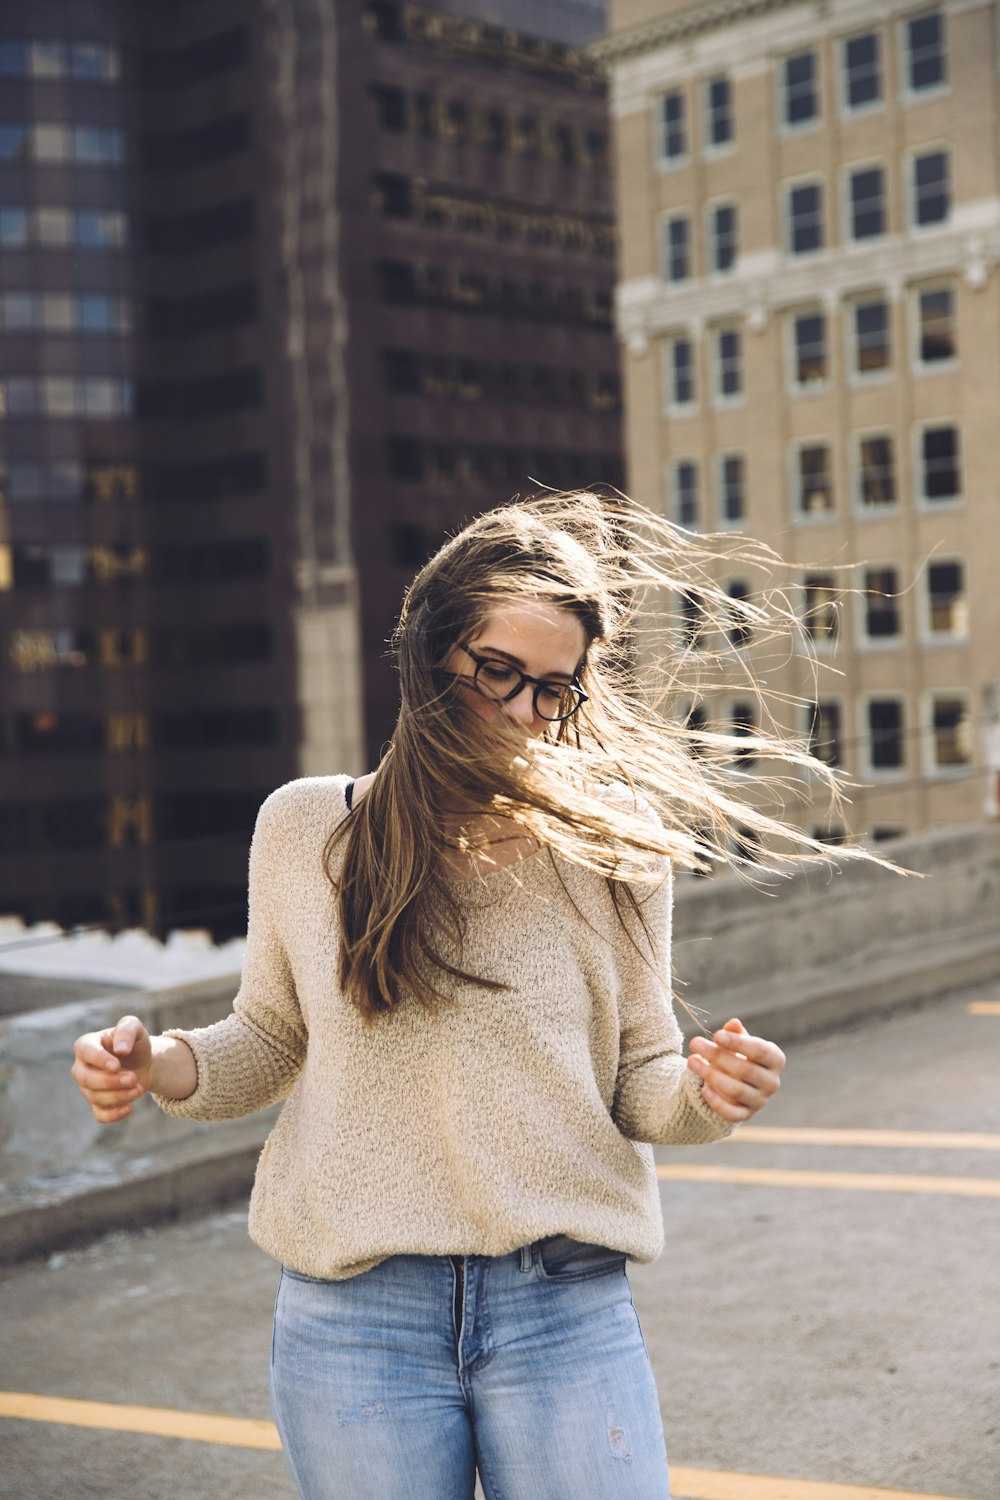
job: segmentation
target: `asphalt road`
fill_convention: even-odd
[[[760,1127],[789,1129],[792,1140],[746,1136],[715,1147],[658,1151],[668,1246],[659,1261],[628,1269],[661,1397],[677,1500],[697,1494],[716,1500],[871,1500],[880,1492],[1000,1500],[1000,1014],[971,1014],[967,1001],[1000,1001],[998,988],[794,1047],[781,1092],[757,1120]],[[218,1214],[138,1235],[112,1236],[88,1248],[2,1272],[1,1392],[111,1404],[78,1408],[85,1425],[0,1415],[0,1500],[214,1499],[295,1500],[280,1451],[120,1430],[131,1407],[269,1421],[266,1372],[276,1269],[247,1239],[243,1211]],[[802,1130],[875,1132],[869,1140],[798,1136]],[[720,1180],[670,1179],[676,1167],[715,1170]],[[45,1418],[67,1413],[35,1405]],[[774,1476],[762,1488],[749,1476]]]

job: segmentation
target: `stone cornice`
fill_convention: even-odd
[[[791,7],[801,0],[703,0],[678,12],[601,39],[587,47],[588,54],[603,66],[696,36],[702,33]]]

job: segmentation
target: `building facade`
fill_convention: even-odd
[[[406,581],[448,530],[479,511],[533,487],[622,480],[620,393],[611,304],[616,271],[604,75],[577,47],[597,26],[593,1],[538,7],[542,35],[522,36],[473,0],[435,12],[382,0],[352,6],[314,0],[46,0],[32,7],[0,1],[0,912],[65,923],[207,925],[220,935],[243,928],[247,845],[259,802],[287,778],[372,767],[393,726],[398,696],[386,650]]]
[[[995,684],[1000,675],[1000,488],[991,448],[1000,382],[1000,212],[998,26],[996,7],[962,0],[928,7],[890,1],[875,11],[847,0],[820,7],[781,0],[674,5],[660,0],[616,0],[609,38],[594,49],[611,72],[622,267],[616,312],[624,353],[629,488],[688,529],[759,536],[791,564],[802,627],[818,657],[834,665],[814,689],[805,651],[768,672],[769,687],[805,700],[786,714],[791,727],[811,732],[814,750],[858,783],[845,817],[831,827],[817,803],[802,814],[818,835],[893,835],[996,813]],[[741,707],[723,699],[706,705],[711,718],[738,731]]]

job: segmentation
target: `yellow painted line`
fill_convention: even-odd
[[[1000,1134],[949,1132],[923,1132],[881,1129],[851,1129],[741,1126],[726,1140],[734,1142],[745,1141],[772,1144],[834,1145],[842,1146],[920,1148],[1000,1151]]]
[[[970,1002],[967,1007],[967,1013],[981,1015],[1000,1015],[1000,1001],[995,1002],[991,1001]]]
[[[797,1480],[774,1477],[711,1471],[680,1467],[670,1464],[671,1494],[678,1500],[962,1500],[962,1497],[852,1485]]]
[[[1000,1197],[1000,1179],[931,1176],[912,1174],[905,1175],[816,1171],[762,1168],[731,1168],[703,1165],[662,1165],[657,1166],[657,1177],[661,1179],[749,1185],[830,1188],[869,1191],[908,1192],[970,1196]]]
[[[0,1392],[0,1418],[4,1417],[178,1438],[218,1444],[263,1449],[280,1450],[281,1445],[275,1424],[264,1420],[242,1419],[185,1411],[42,1396],[16,1392]]]
[[[175,1410],[41,1396],[26,1393],[0,1392],[0,1417],[14,1418],[178,1438],[259,1449],[280,1450],[280,1441],[274,1424],[263,1420],[241,1419]],[[962,1497],[716,1471],[671,1465],[671,1488],[677,1500],[968,1500]]]

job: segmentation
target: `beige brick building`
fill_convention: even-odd
[[[1000,274],[1000,40],[997,6],[960,0],[928,8],[893,0],[801,4],[782,0],[612,0],[609,37],[597,47],[610,70],[622,249],[616,316],[625,356],[629,491],[692,530],[745,531],[770,543],[792,564],[806,630],[843,675],[823,674],[814,729],[818,749],[866,786],[852,795],[851,832],[880,837],[996,814],[996,682],[1000,677]],[[794,657],[769,685],[809,696],[805,657]],[[738,724],[741,705],[716,701],[710,715]],[[823,815],[816,807],[803,815],[819,831]]]

